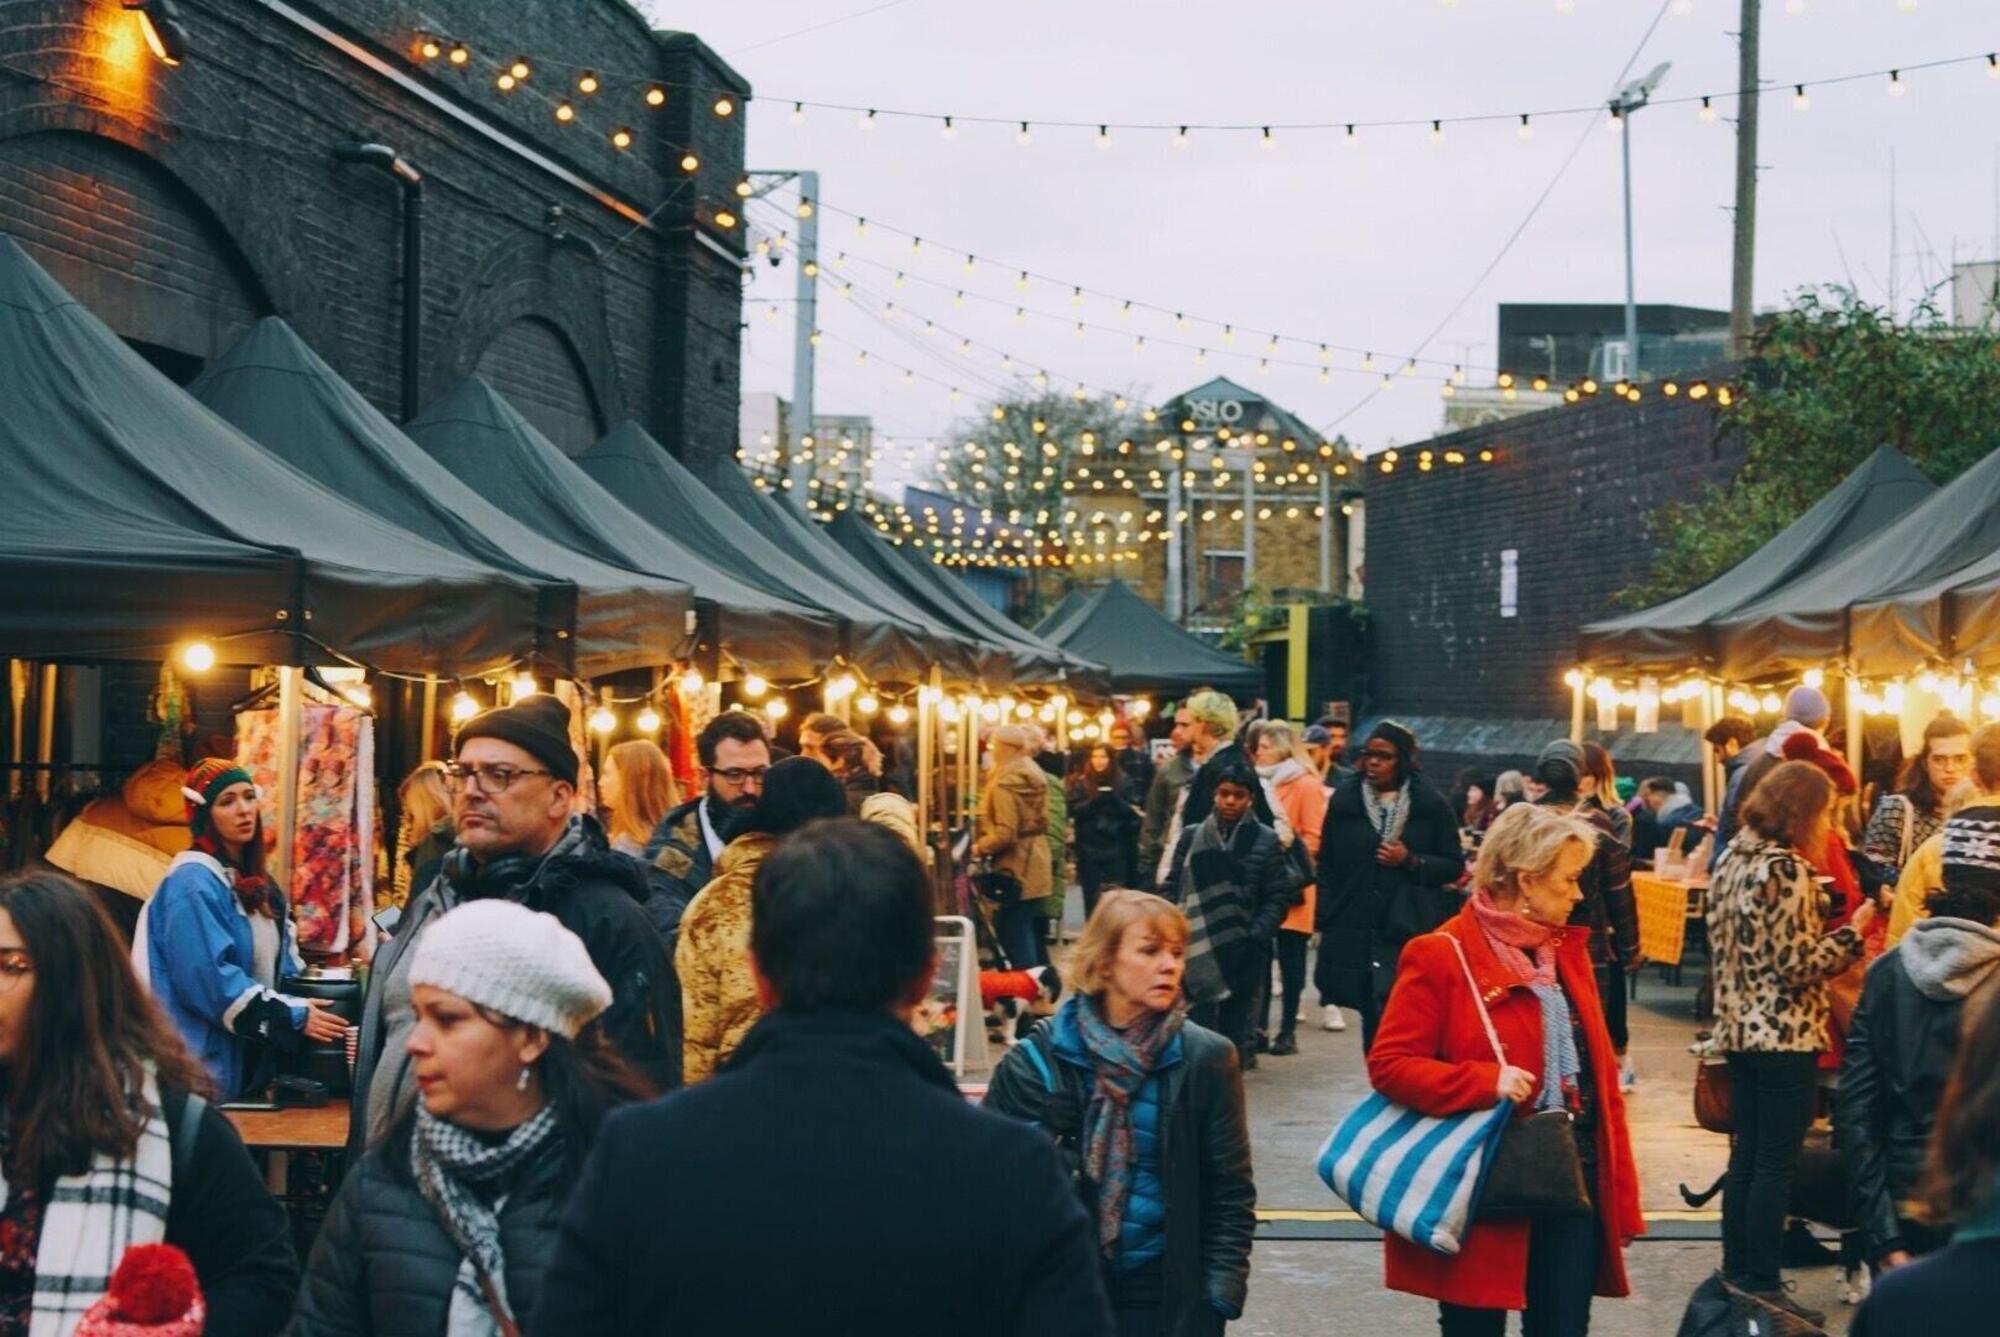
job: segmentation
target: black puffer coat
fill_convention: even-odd
[[[1457,820],[1445,798],[1419,776],[1411,776],[1411,809],[1401,837],[1410,857],[1399,867],[1376,862],[1380,837],[1366,810],[1360,789],[1366,781],[1356,774],[1338,784],[1327,810],[1320,844],[1315,922],[1322,938],[1316,965],[1316,985],[1323,996],[1350,1008],[1381,1007],[1393,985],[1402,945],[1414,936],[1433,931],[1459,910],[1463,900],[1453,888],[1466,871]]]
[[[413,1119],[407,1119],[347,1177],[323,1224],[311,1252],[287,1337],[444,1337],[453,1285],[464,1256],[419,1190],[410,1168]],[[544,1275],[554,1252],[562,1211],[577,1168],[554,1143],[520,1170],[504,1198],[499,1216],[508,1303],[523,1323],[541,1297]]]

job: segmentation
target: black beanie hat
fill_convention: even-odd
[[[575,786],[579,773],[579,760],[569,738],[570,707],[554,694],[536,693],[521,697],[508,706],[493,708],[476,715],[459,729],[454,741],[454,753],[461,751],[468,740],[480,737],[495,738],[521,748],[546,766],[555,778]]]
[[[1396,748],[1401,757],[1401,767],[1405,772],[1418,770],[1417,761],[1418,745],[1414,732],[1398,722],[1385,719],[1377,724],[1371,731],[1368,737],[1369,741],[1386,741]]]
[[[815,819],[847,815],[846,795],[842,785],[823,764],[811,758],[796,755],[776,763],[767,773],[762,794],[744,825],[743,830],[783,836]]]

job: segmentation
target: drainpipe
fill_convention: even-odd
[[[375,167],[387,172],[399,186],[401,198],[402,254],[401,291],[402,302],[400,420],[406,423],[418,412],[420,392],[419,373],[421,345],[422,247],[423,176],[415,166],[384,143],[354,142],[335,147],[334,155],[340,161]]]

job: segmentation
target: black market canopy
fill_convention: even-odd
[[[801,562],[722,502],[642,428],[629,421],[618,425],[575,462],[584,472],[652,525],[726,566],[735,575],[772,595],[827,612],[843,624],[843,655],[876,680],[918,683],[933,657],[925,647],[926,633],[921,625],[906,622],[869,605],[817,565]]]
[[[1580,658],[1588,669],[1676,672],[1713,665],[1718,659],[1713,627],[1723,619],[1832,564],[1938,490],[1907,458],[1885,444],[1782,532],[1733,567],[1691,591],[1652,607],[1584,626],[1580,634]]]
[[[733,466],[720,472],[712,482],[713,495],[800,563],[822,571],[864,603],[908,624],[926,628],[926,648],[947,679],[1005,681],[1005,652],[937,625],[931,616],[893,590],[847,554],[814,523],[790,504],[760,492]]]
[[[115,660],[159,657],[180,640],[206,637],[224,662],[310,664],[354,660],[392,671],[454,673],[501,669],[533,651],[536,591],[529,582],[447,550],[365,511],[282,462],[165,379],[49,277],[12,239],[0,234],[0,471],[6,485],[0,550],[0,654],[33,658]]]
[[[1956,659],[1962,653],[1953,621],[1962,614],[1992,648],[1991,580],[2000,550],[2000,453],[1991,454],[1841,557],[1723,619],[1717,630],[1719,676],[1746,681],[1843,659],[1861,676],[1901,673],[1935,658]]]
[[[1075,654],[1108,666],[1112,690],[1122,695],[1149,693],[1175,695],[1210,686],[1243,701],[1259,696],[1265,689],[1264,673],[1258,667],[1214,647],[1176,625],[1115,577],[1072,611],[1064,624],[1051,630],[1048,639]]]
[[[1095,590],[1079,586],[1071,589],[1034,626],[1033,631],[1036,636],[1052,641],[1058,639],[1061,630],[1081,608],[1088,604]]]
[[[1023,683],[1066,682],[1073,674],[1081,680],[1099,669],[1058,647],[1042,641],[979,600],[957,580],[937,570],[934,565],[892,545],[853,511],[842,511],[826,526],[826,535],[870,573],[931,614],[937,622],[968,636],[999,647],[1009,655],[1013,680]]]
[[[582,470],[478,376],[469,378],[409,422],[407,433],[446,468],[516,520],[560,544],[614,566],[692,585],[704,621],[702,640],[741,668],[775,678],[815,677],[838,650],[838,629],[830,616],[767,593],[638,516]]]
[[[694,600],[686,583],[621,570],[561,546],[511,517],[453,475],[388,420],[277,317],[266,317],[208,366],[189,389],[194,396],[285,461],[389,522],[433,538],[474,560],[526,577],[539,587],[538,632],[541,659],[559,672],[589,677],[629,668],[667,664],[685,654],[692,642],[685,625]]]

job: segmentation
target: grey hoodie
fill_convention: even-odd
[[[1943,1002],[1965,999],[1987,981],[2000,964],[2000,930],[1970,920],[1946,917],[1938,917],[1917,921],[1899,945],[1899,957],[1914,986],[1928,999]]]

